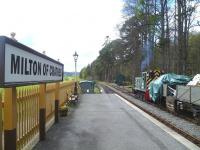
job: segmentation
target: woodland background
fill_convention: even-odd
[[[80,74],[80,78],[106,81],[110,82],[114,81],[117,75],[122,74],[124,75],[127,81],[131,81],[133,77],[140,76],[142,71],[147,71],[155,69],[160,69],[167,73],[173,73],[189,75],[194,75],[200,72],[200,6],[200,0],[124,0],[123,14],[125,21],[122,25],[118,25],[120,34],[120,38],[111,41],[108,35],[106,38],[102,48],[99,52],[99,57],[86,67],[81,70]]]

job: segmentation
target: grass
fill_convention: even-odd
[[[96,94],[100,94],[101,93],[99,89],[95,87],[94,90],[95,95]]]
[[[100,94],[101,92],[100,88],[96,85],[95,84],[94,91],[95,94]]]
[[[64,81],[70,81],[75,80],[75,76],[64,76]],[[78,82],[80,80],[78,76],[77,77]]]

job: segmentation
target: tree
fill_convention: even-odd
[[[166,72],[173,72],[183,74],[193,74],[199,72],[200,68],[198,64],[200,64],[200,47],[198,42],[200,35],[196,33],[192,35],[190,30],[200,25],[197,11],[199,0],[128,0],[124,0],[124,7],[123,12],[125,20],[119,30],[121,38],[111,41],[108,35],[105,41],[97,59],[92,62],[85,70],[86,74],[94,79],[109,81],[113,81],[118,74],[122,74],[125,75],[126,79],[131,80],[131,77],[140,75],[142,71],[147,71],[153,69],[160,69]]]

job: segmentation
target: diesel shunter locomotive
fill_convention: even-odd
[[[149,92],[148,88],[151,81],[155,80],[156,79],[162,74],[163,74],[163,71],[157,70],[151,70],[147,72],[142,72],[142,76],[140,77],[135,77],[133,89],[133,93],[145,100],[150,101]]]

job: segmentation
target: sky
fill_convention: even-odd
[[[1,21],[0,26],[0,35],[4,35],[10,37],[10,32],[15,32],[16,34],[15,38],[21,43],[30,47],[39,52],[46,51],[46,55],[56,60],[60,60],[64,65],[64,71],[70,72],[74,71],[74,62],[73,55],[76,50],[78,54],[77,69],[79,71],[97,58],[107,35],[111,38],[111,40],[119,37],[119,32],[116,26],[123,22],[122,15],[122,10],[123,4],[122,0],[0,0],[1,5],[0,14]]]

